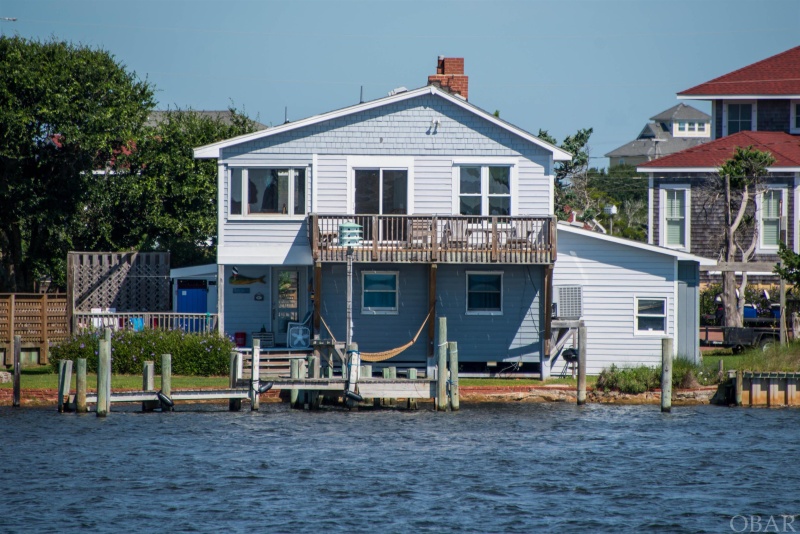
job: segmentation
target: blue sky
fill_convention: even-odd
[[[4,0],[0,5],[0,17],[17,17],[17,22],[0,21],[1,32],[39,39],[57,38],[107,49],[129,68],[155,85],[160,108],[225,109],[231,103],[266,124],[282,124],[286,108],[291,121],[358,103],[361,86],[366,100],[379,98],[398,86],[421,87],[435,71],[437,56],[464,57],[471,102],[531,132],[544,128],[560,140],[580,128],[595,128],[590,144],[593,165],[606,166],[603,154],[635,138],[650,117],[678,103],[674,93],[800,44],[800,0],[451,0],[291,0],[101,0]],[[688,103],[709,112],[706,102]]]

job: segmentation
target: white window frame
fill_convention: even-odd
[[[690,184],[661,184],[659,188],[659,245],[666,248],[689,252],[691,249],[691,188]],[[684,234],[684,246],[668,245],[667,243],[666,220],[667,222],[666,203],[667,191],[673,191],[675,190],[683,190],[685,195]]]
[[[728,112],[728,105],[752,104],[751,121],[751,129],[748,131],[757,131],[757,100],[729,100],[724,102],[723,109],[722,131],[722,135],[725,136],[729,135],[728,120],[729,113]]]
[[[465,282],[465,315],[481,315],[502,316],[504,307],[504,271],[466,271]],[[495,275],[500,277],[500,310],[469,310],[469,280],[471,275]]]
[[[488,157],[486,158],[454,159],[452,163],[453,167],[452,174],[452,215],[460,215],[460,167],[481,167],[481,216],[491,216],[488,212],[488,200],[490,196],[501,196],[499,195],[489,195],[489,167],[509,167],[509,174],[510,216],[518,215],[518,163],[517,159]]]
[[[288,164],[267,166],[257,165],[229,165],[225,172],[227,199],[227,216],[229,220],[277,219],[282,220],[304,220],[309,210],[310,186],[311,167],[307,164]],[[246,213],[247,202],[245,201],[249,187],[249,173],[250,169],[265,170],[289,170],[289,183],[287,201],[287,214],[275,213]],[[297,170],[303,170],[305,174],[305,203],[301,214],[288,213],[289,208],[293,209],[295,201],[295,180]],[[232,189],[234,169],[241,170],[241,190],[242,200],[241,214],[231,214],[232,204]]]
[[[800,134],[800,100],[792,100],[790,107],[790,133],[795,134]]]
[[[655,336],[662,337],[667,335],[669,330],[669,297],[657,296],[636,295],[633,299],[633,332],[634,336]],[[639,311],[639,300],[654,300],[663,301],[664,305],[664,315],[643,315],[647,317],[663,317],[664,330],[639,330],[638,321],[640,316]]]
[[[415,212],[414,201],[415,197],[414,166],[415,161],[413,157],[399,156],[347,156],[347,192],[346,213],[351,214],[355,214],[355,170],[403,170],[407,171],[407,204],[406,215],[413,215]]]
[[[763,243],[762,238],[764,234],[763,225],[763,196],[766,191],[780,191],[780,202],[781,210],[778,218],[779,222],[778,236],[780,241],[780,234],[781,230],[784,226],[784,222],[787,215],[787,203],[788,191],[787,186],[775,184],[768,186],[756,196],[756,210],[759,236],[756,251],[757,254],[776,254],[779,249],[779,245],[767,245]]]
[[[684,121],[679,121],[678,124],[678,129],[676,129],[680,132],[685,132],[687,127],[687,123]]]
[[[400,291],[399,282],[399,271],[362,271],[361,282],[361,311],[362,315],[399,315],[399,310]],[[365,306],[365,301],[366,289],[365,280],[368,275],[393,275],[395,278],[395,290],[392,292],[395,293],[395,306],[392,308],[373,308]],[[388,293],[393,291],[382,291]]]

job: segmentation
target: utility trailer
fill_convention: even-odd
[[[713,346],[723,348],[731,348],[734,354],[738,354],[744,351],[745,349],[758,347],[765,348],[771,344],[780,342],[780,332],[779,328],[770,326],[754,327],[749,326],[741,327],[718,327],[704,326],[700,328],[700,344],[703,346]]]

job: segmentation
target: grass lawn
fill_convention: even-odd
[[[58,374],[53,372],[49,366],[42,367],[28,367],[22,369],[20,382],[22,389],[58,389]],[[172,376],[172,389],[189,389],[209,387],[224,388],[229,387],[229,377]],[[112,375],[111,389],[127,389],[140,390],[142,386],[142,375]],[[96,388],[97,382],[96,374],[87,374],[87,385],[90,390]],[[0,383],[0,388],[13,388],[13,382]],[[73,369],[71,390],[75,389],[76,376]],[[156,375],[155,380],[156,388],[160,387],[160,376]]]

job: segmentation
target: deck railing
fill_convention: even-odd
[[[556,257],[555,219],[551,217],[504,217],[393,215],[329,215],[311,214],[309,227],[313,259],[324,262],[346,262],[348,246],[353,249],[353,260],[357,262],[496,263],[552,264]],[[340,238],[340,226],[355,223],[361,227],[361,238],[353,240],[351,232]]]
[[[144,329],[180,330],[193,333],[204,333],[217,331],[217,314],[158,312],[135,312],[127,313],[103,312],[97,313],[73,312],[73,331],[77,333],[93,329],[99,329],[110,328],[116,330],[125,330],[140,331]]]

